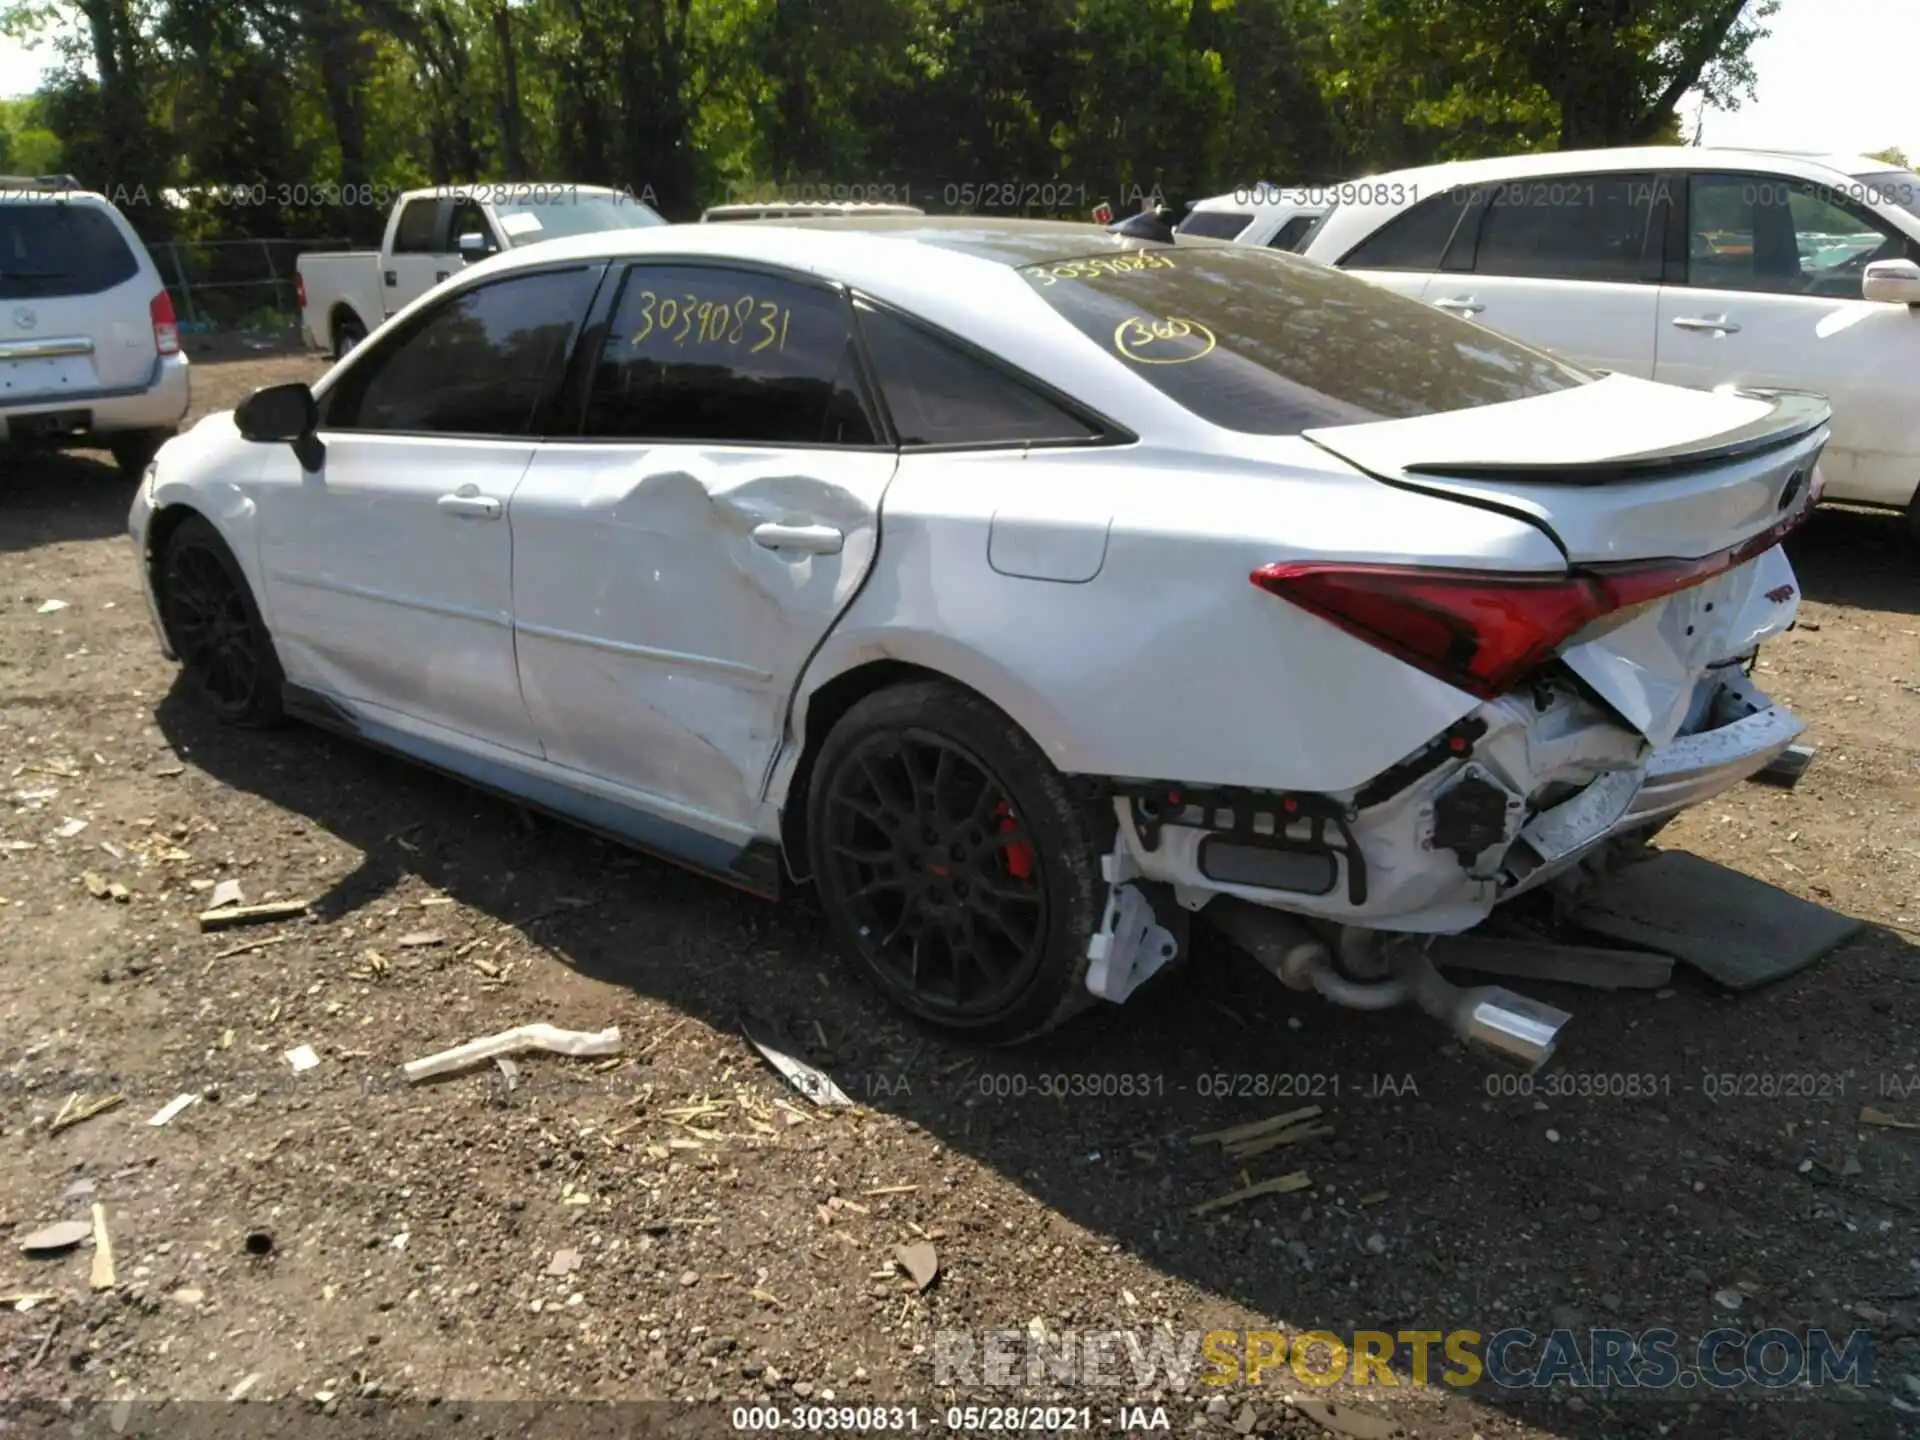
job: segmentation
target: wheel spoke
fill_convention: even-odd
[[[846,841],[829,841],[833,853],[849,860],[855,864],[864,867],[896,866],[900,863],[897,851],[890,846],[883,848],[857,845]]]
[[[829,797],[830,804],[840,807],[860,816],[889,836],[897,828],[895,817],[882,806],[872,804],[843,793],[836,793]]]

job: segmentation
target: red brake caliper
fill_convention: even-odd
[[[1003,847],[1003,854],[1006,871],[1013,878],[1025,881],[1031,879],[1033,870],[1033,852],[1029,842],[1019,841]],[[1007,801],[1001,800],[996,804],[994,813],[999,820],[999,829],[1002,834],[1017,830],[1018,823]]]

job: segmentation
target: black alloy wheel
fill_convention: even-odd
[[[211,525],[196,515],[184,521],[168,540],[160,584],[162,621],[171,645],[208,709],[224,723],[257,728],[281,718],[282,671],[248,586],[228,548]]]
[[[1093,897],[1099,869],[1083,823],[1060,778],[1029,739],[980,698],[937,681],[882,692],[854,707],[829,736],[817,763],[809,798],[809,847],[820,898],[847,949],[899,1004],[926,1021],[990,1041],[1023,1039],[1050,1027],[1085,1005],[1086,944],[1099,917]]]

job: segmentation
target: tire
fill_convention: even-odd
[[[368,332],[358,317],[347,315],[336,319],[333,326],[333,355],[336,360],[345,358],[355,347],[366,339]]]
[[[176,435],[175,429],[130,432],[113,436],[109,442],[109,448],[118,468],[128,479],[140,480],[164,443]]]
[[[1092,1003],[1085,985],[1088,943],[1101,921],[1105,890],[1088,819],[1037,745],[990,703],[951,683],[926,680],[889,688],[862,699],[833,727],[816,758],[807,797],[807,847],[819,898],[845,954],[903,1009],[937,1028],[988,1044],[1010,1044],[1042,1034]]]
[[[168,536],[159,569],[158,603],[167,637],[201,703],[222,723],[255,730],[272,726],[283,718],[282,699],[283,673],[269,634],[239,564],[212,524],[196,514],[183,520]]]

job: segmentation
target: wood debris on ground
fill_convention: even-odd
[[[617,1026],[596,1033],[564,1030],[550,1024],[534,1023],[469,1042],[405,1064],[402,1070],[408,1080],[415,1081],[455,1072],[500,1056],[536,1049],[572,1057],[609,1055],[619,1050],[622,1036]]]
[[[1859,1116],[1859,1123],[1864,1126],[1920,1131],[1920,1121],[1904,1120],[1874,1106],[1863,1106]]]
[[[97,1101],[88,1099],[82,1091],[71,1095],[49,1126],[49,1133],[58,1133],[114,1108],[123,1102],[125,1097],[119,1092],[112,1093]]]
[[[1322,1108],[1316,1105],[1304,1107],[1265,1119],[1193,1136],[1193,1144],[1218,1142],[1228,1157],[1237,1160],[1250,1159],[1276,1149],[1334,1134],[1333,1126],[1308,1124],[1322,1114]]]
[[[90,1271],[90,1286],[94,1291],[112,1290],[118,1285],[114,1253],[104,1207],[96,1201],[91,1207],[92,1231],[94,1250]]]
[[[308,901],[284,901],[248,906],[233,906],[203,911],[197,916],[201,931],[213,931],[247,924],[262,923],[298,917],[308,912]]]
[[[1310,1187],[1312,1183],[1306,1171],[1298,1171],[1262,1181],[1244,1185],[1240,1188],[1193,1206],[1192,1214],[1199,1216],[1265,1195],[1290,1193]]]
[[[285,943],[289,937],[283,935],[255,939],[228,947],[212,956],[213,960],[222,960]]]

